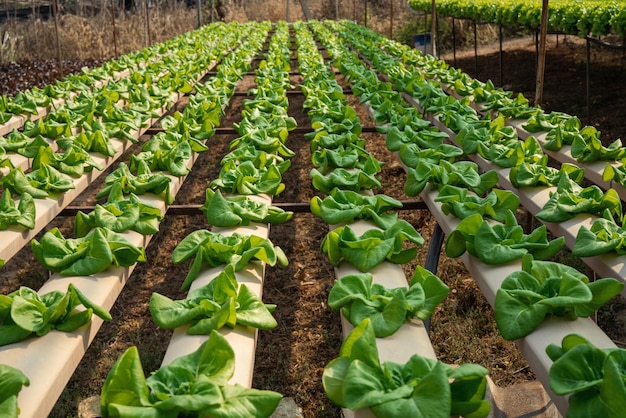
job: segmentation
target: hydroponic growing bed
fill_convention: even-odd
[[[2,361],[13,368],[2,371],[31,386],[14,385],[2,406],[14,414],[17,405],[25,416],[48,415],[75,367],[101,367],[107,370],[94,386],[102,389],[101,413],[109,417],[177,410],[267,417],[283,395],[254,384],[255,355],[280,378],[299,359],[296,344],[289,356],[274,356],[270,345],[256,350],[258,340],[275,328],[296,333],[311,329],[309,344],[318,344],[336,355],[312,361],[311,370],[334,403],[364,415],[405,416],[427,411],[435,416],[463,415],[486,416],[490,405],[483,399],[488,369],[476,364],[453,369],[437,361],[421,321],[427,319],[449,292],[445,280],[418,266],[409,275],[399,265],[413,265],[431,225],[423,212],[409,224],[393,215],[404,204],[386,193],[423,202],[449,238],[445,250],[449,257],[461,257],[495,310],[496,321],[505,339],[515,340],[546,389],[563,395],[576,391],[571,407],[564,396],[553,397],[561,412],[585,410],[603,400],[604,416],[615,416],[625,386],[619,376],[622,352],[589,318],[598,307],[623,290],[620,187],[624,149],[619,142],[604,148],[594,132],[569,115],[545,113],[522,100],[349,22],[214,25],[110,65],[114,76],[92,90],[83,81],[29,93],[6,104],[1,113],[5,124],[18,119],[8,112],[41,114],[41,119],[5,136],[7,147],[21,141],[4,161],[26,161],[20,170],[8,164],[1,181],[14,219],[5,235],[15,248],[4,250],[5,270],[14,274],[2,299]],[[276,321],[271,317],[273,293],[262,295],[266,267],[286,264],[299,247],[320,247],[319,259],[290,262],[294,280],[272,285],[273,292],[297,292],[293,302],[318,311],[332,326],[321,326],[309,315],[305,324],[297,318],[298,307],[276,307]],[[313,229],[281,235],[285,242],[268,241],[270,222],[288,230],[291,215],[271,202],[311,203]],[[550,260],[565,243],[609,279],[591,281],[575,269]],[[383,185],[378,177],[384,166],[368,149],[365,130],[384,133],[387,167],[397,178]],[[600,383],[583,378],[575,385],[568,385],[579,358],[596,358]],[[153,337],[132,337],[117,346],[115,331],[127,323],[155,329]],[[353,94],[368,107],[377,126],[365,127],[344,93]],[[157,285],[117,298],[128,278],[139,281],[158,276]],[[548,223],[554,239],[543,226],[528,231],[515,218],[527,212]],[[91,212],[52,221],[73,199],[76,206],[96,205]],[[144,249],[161,218],[175,239],[156,234],[158,248]],[[114,328],[101,323],[127,310],[127,304],[143,305],[143,315],[116,318]],[[25,284],[42,293],[69,288],[71,296],[38,298],[31,290],[12,291]],[[290,147],[290,132],[304,133],[309,144],[295,152]],[[162,354],[143,360],[141,346],[162,345]],[[570,156],[560,169],[549,165],[546,148],[553,157]],[[338,335],[339,319],[329,308],[344,308],[343,336]],[[290,117],[295,100],[309,117]],[[579,186],[586,177],[610,189]],[[34,258],[53,273],[46,285],[42,267],[32,264]],[[236,118],[233,130],[220,126],[220,119]],[[45,211],[34,204],[50,200],[58,207]],[[65,105],[49,103],[48,93],[65,99]],[[72,188],[71,174],[89,184]],[[102,357],[114,343],[120,356]],[[421,263],[437,273],[433,256]],[[338,413],[326,399],[318,409]],[[95,154],[110,155],[108,170]],[[86,178],[71,160],[93,172]],[[238,94],[245,95],[235,108],[228,103]],[[66,396],[82,382],[71,380]],[[85,191],[77,199],[64,189]],[[91,308],[78,314],[65,306]],[[46,112],[35,111],[32,104],[52,108]],[[157,330],[151,320],[175,332]],[[305,185],[310,161],[315,167]],[[167,214],[170,207],[187,216]],[[212,159],[200,158],[212,147]],[[41,372],[53,363],[59,370]],[[85,145],[94,156],[77,150]],[[555,373],[547,375],[555,359]],[[47,225],[60,227],[39,232]]]

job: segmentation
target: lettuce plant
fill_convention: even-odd
[[[81,276],[94,274],[104,271],[111,265],[127,267],[146,260],[144,248],[135,246],[126,240],[124,236],[106,228],[98,227],[92,230],[84,237],[72,239],[63,237],[58,228],[53,228],[44,234],[40,242],[35,239],[31,240],[31,247],[38,262],[49,271],[59,272],[64,276]]]
[[[406,263],[415,258],[417,251],[416,247],[405,248],[404,244],[406,240],[417,245],[423,245],[424,240],[414,227],[404,220],[399,220],[383,231],[377,228],[369,229],[359,237],[349,226],[340,227],[329,232],[324,238],[321,244],[321,250],[327,254],[332,265],[337,266],[344,260],[356,267],[360,272],[367,272],[385,260],[398,264]]]
[[[333,149],[325,148],[316,149],[312,154],[312,163],[320,172],[326,174],[336,168],[351,169],[359,169],[369,173],[379,173],[384,163],[378,160],[364,149],[355,145],[351,145],[345,146],[341,145]]]
[[[17,290],[7,295],[0,295],[0,345],[6,345],[23,340],[34,334],[38,336],[42,336],[55,329],[64,332],[71,332],[89,323],[94,313],[105,321],[111,320],[110,314],[105,310],[92,302],[70,282],[67,292],[54,291],[41,295],[27,287],[21,287]],[[78,305],[83,305],[87,310],[77,310]]]
[[[310,206],[312,214],[331,224],[350,223],[359,219],[373,219],[377,222],[381,217],[386,218],[385,212],[402,207],[402,203],[394,198],[383,194],[379,194],[370,196],[360,194],[354,191],[346,190],[334,189],[323,200],[319,197],[315,196],[311,199]],[[376,224],[382,228],[386,228],[385,224]]]
[[[111,189],[106,203],[101,205],[97,204],[92,212],[87,214],[81,211],[77,212],[74,224],[74,230],[75,236],[79,238],[85,236],[94,228],[98,227],[107,228],[115,232],[123,232],[128,230],[132,230],[144,235],[154,235],[159,229],[159,223],[163,218],[160,209],[145,203],[134,194],[130,193],[128,200],[124,197],[121,184],[115,183]]]
[[[435,147],[427,148],[423,148],[416,144],[403,144],[400,148],[398,154],[402,162],[408,167],[417,167],[417,166],[421,160],[427,160],[432,163],[437,164],[443,160],[453,163],[457,158],[463,155],[463,151],[459,147],[449,144],[441,144]]]
[[[252,222],[271,224],[278,224],[286,222],[293,216],[293,212],[287,212],[280,208],[257,201],[250,197],[239,195],[223,196],[219,189],[214,191],[209,188],[206,191],[206,199],[204,204],[200,208],[204,213],[209,224],[220,227],[229,227],[243,225],[248,225]]]
[[[380,363],[373,326],[369,319],[364,319],[348,336],[342,345],[339,357],[333,360],[325,367],[322,378],[324,389],[329,399],[339,406],[353,410],[369,408],[376,417],[395,418],[420,417],[447,418],[451,416],[463,416],[473,418],[487,417],[491,406],[485,399],[487,370],[479,365],[465,364],[458,367],[452,367],[436,360],[414,355],[404,364],[388,361]]]
[[[122,185],[122,190],[123,194],[128,194],[133,193],[137,195],[141,195],[147,193],[153,193],[162,197],[167,205],[173,203],[174,198],[171,194],[169,184],[172,180],[161,172],[152,173],[145,161],[140,161],[137,168],[137,175],[133,174],[127,165],[123,162],[120,163],[117,169],[112,172],[106,177],[104,187],[97,193],[96,198],[101,198],[109,195],[116,184]]]
[[[478,257],[483,263],[493,265],[506,263],[520,258],[526,254],[530,254],[537,259],[548,259],[558,251],[564,244],[564,237],[559,237],[551,241],[547,240],[547,230],[545,225],[541,225],[529,234],[524,234],[523,229],[518,223],[512,211],[508,210],[504,223],[493,223],[486,220],[478,213],[464,218],[458,225],[456,229],[449,234],[446,243],[446,254],[450,257],[459,257],[466,251],[473,256]]]
[[[6,152],[14,152],[29,158],[35,157],[40,147],[49,145],[49,141],[44,138],[41,134],[36,134],[31,136],[23,132],[14,130],[5,137],[0,136],[0,145]]]
[[[441,202],[441,208],[444,214],[448,215],[452,214],[458,218],[462,219],[475,214],[479,214],[484,218],[490,218],[502,222],[506,220],[509,211],[514,212],[519,208],[520,202],[519,197],[510,190],[494,189],[487,195],[483,197],[468,193],[467,189],[450,185],[445,185],[441,187],[438,195],[435,199],[436,202]]]
[[[574,138],[571,149],[572,156],[579,162],[584,163],[598,161],[614,161],[623,158],[626,154],[626,149],[622,144],[621,139],[617,139],[606,147],[603,146],[600,137],[600,132],[597,132],[597,135],[578,136]],[[587,127],[587,129],[596,129],[592,127]]]
[[[93,158],[83,149],[75,145],[71,145],[62,153],[54,151],[51,146],[40,147],[37,155],[33,158],[32,169],[38,169],[45,165],[53,167],[62,173],[69,175],[75,178],[81,177],[86,172],[90,172],[94,169],[101,171],[103,168],[93,160]]]
[[[496,294],[494,306],[495,319],[501,334],[506,340],[514,340],[528,335],[538,327],[546,316],[553,315],[573,320],[579,317],[588,317],[613,297],[622,291],[624,284],[612,278],[599,279],[592,282],[583,274],[571,267],[558,263],[546,261],[534,261],[531,256],[524,256],[522,264],[522,270],[512,273],[505,279]]]
[[[496,172],[492,170],[482,174],[478,174],[478,167],[476,163],[469,161],[461,161],[453,163],[443,160],[436,164],[427,160],[421,160],[415,167],[409,168],[404,188],[406,196],[415,196],[421,193],[427,184],[443,185],[448,184],[466,187],[474,191],[479,195],[483,194],[498,182],[498,176]]]
[[[551,194],[550,198],[543,208],[536,215],[537,218],[547,222],[562,222],[572,218],[578,214],[583,213],[594,214],[603,212],[608,209],[612,215],[621,219],[622,209],[621,200],[614,188],[604,192],[598,186],[594,185],[583,188],[566,176],[562,176],[559,181],[556,191]]]
[[[236,233],[226,236],[206,230],[197,230],[186,236],[172,252],[172,261],[175,265],[193,257],[189,272],[181,288],[185,291],[197,277],[204,265],[214,267],[224,264],[233,264],[235,271],[242,270],[252,259],[260,260],[272,266],[278,263],[285,266],[289,263],[281,248],[273,245],[269,239],[265,239],[255,235],[248,236]]]
[[[23,386],[29,386],[31,381],[19,370],[7,365],[0,364],[0,415],[7,418],[17,418],[20,411],[17,402],[17,397]]]
[[[606,253],[613,252],[618,255],[622,255],[626,254],[626,228],[617,224],[609,212],[605,211],[604,216],[594,220],[590,228],[582,225],[578,231],[574,246],[572,249],[572,255],[579,257],[588,257],[600,255]]]
[[[267,194],[275,196],[278,195],[284,191],[285,186],[282,182],[282,177],[278,166],[272,165],[264,169],[259,169],[255,167],[251,161],[245,161],[239,164],[233,160],[224,164],[218,178],[212,181],[210,185],[211,188],[218,188],[225,192],[251,195],[254,194]]]
[[[235,163],[236,164],[246,161],[251,161],[254,167],[258,169],[267,169],[271,166],[276,166],[282,175],[290,166],[290,161],[279,155],[260,150],[251,145],[243,145],[238,147],[224,156],[221,161],[222,166]]]
[[[65,137],[61,138],[56,141],[60,148],[67,149],[73,145],[77,146],[88,152],[96,152],[108,157],[111,157],[115,155],[117,151],[105,130],[99,129],[86,129],[73,136]]]
[[[235,357],[233,349],[222,335],[216,331],[212,331],[209,338],[194,352],[176,359],[145,378],[137,348],[132,346],[119,358],[110,371],[103,386],[100,401],[102,418],[174,417],[183,416],[243,417],[260,418],[269,417],[277,407],[282,396],[276,392],[246,388],[239,385],[232,385],[228,383],[235,371]]]
[[[0,198],[0,230],[6,230],[9,226],[18,225],[28,229],[33,229],[35,225],[35,214],[36,210],[33,197],[27,193],[23,193],[20,197],[19,203],[16,208],[15,202],[11,197],[11,192],[7,189],[5,189]]]
[[[442,132],[428,122],[421,119],[424,123],[422,129],[415,130],[411,125],[405,126],[402,130],[396,125],[391,125],[383,130],[386,134],[385,139],[387,148],[393,152],[399,151],[403,145],[413,144],[422,149],[429,148],[436,148],[442,145],[449,138],[448,134]]]
[[[21,168],[14,168],[6,175],[0,178],[0,184],[4,189],[9,191],[13,195],[17,195],[28,194],[34,198],[41,199],[48,197],[48,191],[38,187],[39,185],[54,184],[57,179],[61,189],[68,187],[71,189],[74,185],[68,177],[63,178],[59,172],[46,166],[47,168],[36,174],[36,179],[33,180],[34,172],[27,173],[29,175],[24,174]],[[45,176],[46,172],[51,174],[52,178],[46,180]],[[54,189],[51,185],[50,188]]]
[[[512,185],[517,188],[524,187],[547,186],[556,186],[559,182],[562,176],[566,176],[576,183],[580,183],[584,178],[584,169],[575,165],[567,163],[563,163],[559,169],[548,166],[546,161],[542,161],[535,163],[524,162],[517,166],[512,167],[509,173],[509,179]]]
[[[568,396],[569,407],[567,413],[567,418],[579,418],[593,416],[600,416],[608,418],[618,418],[623,416],[626,405],[626,350],[621,348],[601,349],[595,346],[585,338],[577,334],[570,334],[563,338],[561,347],[555,344],[550,344],[545,351],[554,362],[549,371],[549,380],[550,388],[558,395]]]
[[[153,293],[150,300],[150,311],[153,319],[158,326],[165,329],[172,329],[187,324],[191,324],[187,329],[187,334],[208,334],[213,330],[218,330],[225,325],[231,328],[238,324],[244,326],[266,330],[274,328],[278,325],[272,315],[275,305],[264,304],[245,284],[239,284],[236,279],[233,265],[229,264],[217,277],[208,284],[190,292],[186,299],[175,301],[157,293]]]
[[[379,284],[372,283],[373,276],[369,273],[347,275],[336,280],[329,294],[328,301],[329,306],[335,310],[341,309],[342,314],[347,318],[352,325],[357,326],[363,319],[367,318],[371,320],[376,338],[385,337],[393,334],[408,320],[415,318],[426,320],[447,294],[449,289],[438,277],[418,265],[408,288],[404,287],[389,289]]]
[[[145,161],[151,171],[164,171],[176,176],[181,177],[187,175],[190,169],[186,163],[196,153],[204,152],[208,149],[203,143],[187,135],[183,135],[171,132],[157,134],[144,144],[140,153],[131,156],[130,165],[130,170],[135,172],[138,168],[138,161]]]
[[[348,170],[341,168],[336,168],[325,176],[313,167],[310,174],[314,188],[325,194],[329,194],[333,189],[338,188],[344,190],[358,191],[363,190],[368,190],[376,188],[382,188],[382,184],[375,176],[376,173],[369,173],[361,169],[354,169]]]
[[[625,160],[622,159],[619,165],[615,165],[607,164],[603,172],[603,181],[614,181],[622,186],[626,185],[626,165]]]

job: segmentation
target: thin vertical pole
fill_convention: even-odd
[[[474,26],[473,28],[474,44],[474,48],[475,58],[474,62],[475,66],[475,77],[478,73],[478,67],[477,48],[477,23],[475,19],[473,22]]]
[[[455,68],[457,66],[456,49],[456,36],[455,19],[456,18],[452,17],[452,29],[453,49],[453,64]]]
[[[591,119],[590,114],[591,116],[590,83],[590,61],[591,57],[590,52],[591,45],[589,40],[587,37],[586,42],[586,96],[587,118],[587,124],[591,125]]]
[[[432,54],[435,58],[436,56],[436,48],[437,28],[437,23],[436,4],[435,0],[432,0],[431,11],[431,46]]]
[[[339,0],[335,0],[335,19],[338,20],[339,20]]]
[[[535,101],[535,105],[541,106],[543,99],[543,92],[545,73],[546,49],[546,43],[548,20],[548,0],[543,0],[542,15],[541,25],[539,59],[537,67],[537,72]]]
[[[117,45],[116,24],[116,15],[115,0],[111,0],[111,4],[112,26],[113,43],[114,47],[114,58],[117,58],[118,54]]]
[[[145,46],[150,46],[151,42],[150,35],[150,27],[149,20],[150,22],[149,11],[149,1],[151,0],[145,0],[145,25],[146,39],[147,45]]]
[[[393,4],[394,6],[394,1],[392,0],[390,0],[390,25],[389,38],[392,39],[393,39],[393,33],[394,15],[394,9]]]
[[[201,0],[197,0],[197,27],[200,28],[201,26]]]
[[[365,8],[364,13],[364,26],[367,27],[368,21],[368,0],[364,0],[364,4]]]
[[[499,24],[499,78],[500,86],[503,86],[503,41],[502,28],[502,24]]]
[[[286,0],[286,22],[289,22],[290,20],[290,1],[288,0]]]
[[[57,56],[57,61],[59,70],[62,77],[63,75],[63,66],[61,58],[61,51],[58,24],[58,5],[57,0],[54,0],[53,3],[54,20],[55,26],[56,42]]]
[[[5,8],[7,24],[11,23],[10,22],[10,15],[7,0],[4,0],[4,8]]]

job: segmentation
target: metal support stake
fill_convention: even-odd
[[[455,23],[455,19],[456,18],[452,17],[452,31],[453,51],[453,64],[455,68],[457,66],[456,49],[456,34]]]
[[[200,28],[201,26],[201,14],[202,16],[201,9],[201,1],[199,0],[197,0],[197,27]]]
[[[590,88],[590,58],[591,60],[590,51],[591,45],[589,40],[590,39],[586,38],[586,96],[587,118],[587,124],[591,125],[591,109]]]
[[[434,228],[431,237],[425,268],[432,273],[436,275],[438,266],[439,260],[444,238],[444,234],[441,226],[437,223]],[[429,317],[424,321],[424,325],[426,330],[428,334],[430,334],[431,318]]]
[[[503,41],[502,28],[502,24],[499,24],[499,82],[501,88],[503,85]]]
[[[475,69],[474,73],[477,78],[478,73],[478,66],[477,47],[477,24],[476,20],[473,21],[474,25],[474,47],[475,61],[474,59]]]

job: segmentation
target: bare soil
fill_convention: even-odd
[[[275,316],[279,324],[275,330],[259,332],[253,387],[273,390],[294,398],[306,417],[340,417],[340,410],[327,400],[321,385],[321,374],[325,365],[337,356],[341,341],[339,315],[328,308],[326,298],[334,278],[333,268],[318,249],[328,227],[309,213],[296,213],[289,223],[272,226],[270,239],[285,251],[291,263],[286,268],[266,268],[264,287],[264,302],[277,304]],[[146,374],[159,367],[171,335],[170,331],[161,330],[151,320],[147,304],[153,291],[177,299],[185,297],[178,289],[189,266],[171,264],[171,252],[184,236],[195,230],[210,228],[204,217],[200,214],[185,216],[167,215],[147,250],[148,262],[138,265],[112,310],[113,320],[103,325],[51,414],[55,417],[76,416],[77,406],[83,399],[100,393],[106,375],[117,358],[130,346],[137,345]],[[440,359],[449,363],[474,362],[487,367],[496,384],[505,386],[535,378],[514,344],[499,337],[490,307],[460,262],[442,255],[437,273],[451,288],[450,294],[433,316],[431,340]],[[562,40],[560,46],[550,51],[545,107],[583,116],[584,91],[581,87],[581,73],[580,50]],[[594,64],[593,123],[612,137],[622,135],[625,128],[621,115],[624,104],[621,97],[626,85],[619,77],[621,68],[611,59]],[[203,204],[205,187],[219,174],[221,158],[229,151],[228,144],[235,137],[222,134],[211,139],[209,151],[201,155],[177,197],[175,204]],[[286,190],[276,198],[276,202],[308,202],[317,192],[312,188],[309,176],[311,166],[308,142],[302,134],[291,134],[286,144],[297,153],[284,179]],[[523,47],[505,50],[506,86],[531,98],[534,90],[534,46],[533,42]],[[34,261],[30,249],[25,249],[7,263],[0,273],[0,292],[7,293],[23,284],[38,289],[48,276]],[[401,200],[412,200],[403,193],[404,171],[386,149],[381,134],[366,133],[367,149],[386,164],[381,174],[382,192]],[[498,54],[480,47],[478,61],[478,73],[474,73],[473,50],[468,57],[457,55],[457,65],[481,80],[498,80]],[[401,217],[413,224],[427,240],[416,260],[403,267],[410,278],[417,263],[424,266],[434,220],[429,211],[401,211]],[[599,314],[599,320],[616,341],[625,341],[624,324],[620,318],[625,306],[619,299]],[[310,125],[302,106],[303,96],[289,95],[289,112],[301,127]],[[221,125],[227,127],[240,120],[242,96],[234,96]],[[363,126],[373,126],[373,122],[355,97],[349,96],[350,104],[357,109]],[[104,174],[76,204],[94,204],[93,193],[101,187]],[[69,232],[72,218],[59,218],[52,223]],[[246,91],[253,79],[248,75],[239,87],[239,91]],[[604,87],[599,75],[611,81],[611,87]],[[296,87],[300,79],[295,75],[292,80]]]

